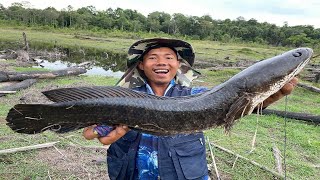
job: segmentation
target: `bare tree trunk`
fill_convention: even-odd
[[[23,32],[24,46],[22,49],[22,50],[17,51],[17,56],[18,54],[17,60],[19,61],[26,62],[30,62],[30,58],[28,52],[27,52],[29,48],[29,43],[28,45],[27,38],[25,32]]]
[[[27,33],[23,32],[24,45],[25,45],[23,49],[22,47],[23,50],[28,51],[29,49],[29,45],[27,39],[26,34]]]

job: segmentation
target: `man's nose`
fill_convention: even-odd
[[[157,60],[157,65],[166,65],[168,63],[167,59],[163,57],[159,57]]]

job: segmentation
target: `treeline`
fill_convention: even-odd
[[[172,15],[162,12],[152,12],[146,17],[135,10],[116,8],[118,9],[109,9],[102,11],[97,11],[94,6],[83,7],[75,10],[71,5],[64,9],[59,11],[52,7],[41,10],[42,9],[26,8],[26,4],[14,3],[7,8],[0,4],[0,20],[14,22],[18,24],[24,24],[30,26],[46,26],[52,28],[69,28],[95,30],[97,31],[105,29],[110,30],[114,29],[133,32],[152,32],[156,33],[161,32],[173,35],[190,37],[193,39],[203,39],[227,42],[252,42],[277,46],[308,46],[317,47],[320,43],[320,28],[316,29],[310,25],[288,26],[286,23],[281,27],[266,22],[260,23],[254,19],[246,20],[242,17],[239,17],[235,20],[226,19],[224,20],[214,20],[210,15],[205,15],[200,17],[194,16],[188,16],[178,13]]]

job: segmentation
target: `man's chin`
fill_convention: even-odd
[[[153,82],[157,85],[159,85],[164,86],[162,85],[167,85],[171,82],[167,80],[163,80],[161,81],[157,81]]]

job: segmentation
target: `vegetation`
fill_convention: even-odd
[[[214,64],[241,66],[242,61],[255,61],[274,56],[295,46],[310,46],[319,54],[320,34],[320,29],[315,29],[311,26],[298,26],[290,27],[286,25],[280,27],[267,23],[258,23],[255,19],[245,20],[241,17],[234,20],[215,20],[209,16],[196,17],[179,14],[170,15],[162,12],[153,12],[146,17],[138,12],[119,8],[114,10],[97,11],[91,6],[74,10],[70,5],[67,9],[59,11],[50,7],[43,10],[27,8],[26,4],[15,3],[6,9],[0,3],[0,50],[12,48],[17,49],[22,46],[21,39],[22,32],[26,32],[31,50],[46,50],[68,54],[67,59],[77,56],[77,63],[94,59],[98,65],[114,71],[123,70],[126,65],[125,60],[127,48],[138,39],[152,37],[176,37],[187,40],[195,47],[197,60],[196,68],[210,66]],[[0,155],[0,176],[6,179],[105,179],[105,165],[93,162],[97,156],[105,158],[105,153],[94,149],[90,151],[80,148],[70,148],[74,146],[102,146],[96,141],[86,141],[81,135],[81,130],[61,135],[48,131],[40,134],[30,135],[14,133],[5,123],[5,118],[10,108],[17,103],[48,103],[41,95],[41,91],[62,87],[100,85],[113,85],[119,79],[99,76],[59,77],[53,80],[40,80],[33,86],[15,94],[0,98],[0,150],[55,141],[60,141],[56,147],[4,155]],[[276,145],[284,156],[284,131],[286,131],[286,160],[288,179],[317,179],[320,175],[319,167],[320,163],[320,135],[319,126],[289,119],[285,120],[276,116],[251,115],[243,118],[235,125],[229,134],[225,134],[222,128],[208,130],[204,133],[213,142],[262,165],[270,169],[275,169],[275,162],[271,149]],[[214,147],[214,153],[219,171],[223,179],[274,179],[272,174],[236,157]],[[315,114],[320,115],[320,99],[318,94],[310,92],[302,88],[296,87],[295,91],[287,98],[287,107],[285,98],[270,107],[274,109]],[[219,71],[199,70],[202,74],[193,84],[197,86],[213,87],[228,79],[240,70],[231,68]],[[20,71],[39,70],[39,68],[28,68],[15,66],[15,60],[7,61],[6,68],[10,70]],[[252,140],[257,128],[257,133],[255,150],[250,153]],[[320,58],[314,58],[312,63],[319,64]],[[208,162],[211,163],[211,157],[208,155]],[[320,88],[319,84],[312,84]]]
[[[289,27],[286,23],[281,27],[266,22],[260,23],[254,19],[246,20],[242,17],[239,17],[235,20],[226,19],[224,20],[214,20],[210,15],[205,15],[200,17],[194,16],[188,16],[178,13],[172,15],[162,12],[152,12],[146,17],[135,10],[118,8],[114,10],[110,8],[104,11],[97,11],[95,7],[91,6],[75,9],[70,5],[65,9],[59,11],[52,7],[47,8],[42,10],[29,8],[30,3],[26,2],[14,3],[7,8],[0,4],[0,19],[4,25],[22,25],[47,30],[60,28],[85,29],[97,32],[102,32],[108,30],[119,30],[123,31],[134,32],[134,36],[139,37],[139,33],[144,32],[166,33],[167,35],[189,37],[193,39],[208,40],[227,42],[253,42],[263,44],[267,44],[275,46],[292,46],[296,47],[303,46],[309,46],[314,48],[318,48],[320,41],[320,29],[316,29],[312,26],[308,25],[302,25]]]

